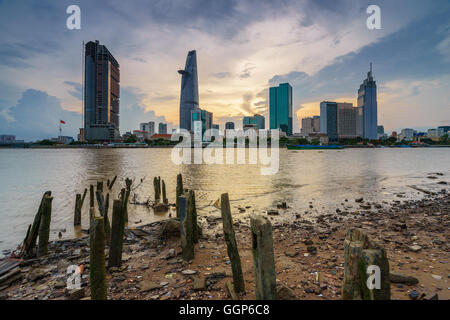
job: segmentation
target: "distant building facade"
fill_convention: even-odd
[[[334,142],[338,140],[337,116],[337,104],[338,103],[334,102],[325,101],[320,103],[320,133],[327,134],[330,142]]]
[[[415,130],[408,128],[404,128],[406,129],[402,129],[401,133],[398,137],[399,142],[400,141],[404,140],[406,141],[410,141],[414,140],[414,138]]]
[[[306,137],[307,137],[311,134],[316,133],[320,133],[320,116],[315,116],[313,117],[303,118],[302,121],[301,136]]]
[[[140,126],[140,131],[144,131],[148,133],[149,137],[155,133],[155,122],[153,121],[152,121],[145,123],[141,123]]]
[[[205,110],[198,108],[194,108],[196,109],[191,110],[191,126],[193,132],[194,130],[196,121],[200,121],[201,123],[201,132],[202,138],[205,134],[206,130],[211,129],[213,124],[213,115],[212,113]]]
[[[104,45],[100,45],[98,41],[94,42],[90,41],[85,46],[84,108],[84,134],[86,140],[113,141],[120,138],[119,123],[120,81],[120,74],[119,65],[117,61]]]
[[[167,124],[165,123],[159,123],[158,133],[161,134],[167,134]]]
[[[367,75],[367,78],[363,82],[360,87],[358,91],[358,105],[356,105],[360,108],[360,117],[358,117],[358,121],[360,121],[358,134],[362,133],[362,137],[366,139],[375,140],[378,138],[377,127],[378,121],[377,112],[378,108],[377,101],[377,90],[376,81],[374,81],[372,73],[372,63],[370,66],[370,70]]]
[[[235,125],[234,122],[226,122],[225,126],[225,130],[233,130],[235,129]]]
[[[280,129],[284,132],[290,137],[293,133],[293,126],[292,119],[293,115],[292,106],[292,87],[289,83],[285,83],[280,85],[277,87],[271,87],[269,90],[270,129]]]
[[[253,128],[257,130],[264,130],[265,128],[265,117],[261,115],[257,114],[253,115],[255,116],[247,116],[243,118],[243,129]]]
[[[349,103],[337,103],[337,133],[339,139],[353,139],[357,137],[357,109],[353,107],[353,104]]]

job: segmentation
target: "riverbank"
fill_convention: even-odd
[[[401,193],[397,194],[398,201],[374,203],[360,199],[343,199],[340,207],[335,212],[322,214],[307,220],[295,208],[277,209],[268,211],[273,227],[274,250],[278,285],[286,285],[282,298],[293,298],[305,300],[326,299],[340,299],[344,265],[343,243],[347,229],[357,227],[366,230],[370,238],[383,244],[387,252],[391,271],[399,272],[406,276],[400,282],[391,284],[392,299],[411,299],[418,292],[418,298],[429,298],[437,294],[440,299],[450,299],[449,245],[449,232],[450,196],[447,189],[442,189],[439,193],[425,195],[422,200],[404,200]],[[122,267],[107,270],[108,299],[229,299],[224,282],[231,280],[231,269],[223,235],[220,215],[198,216],[203,231],[199,242],[195,247],[195,258],[190,264],[181,259],[181,254],[178,226],[173,220],[153,223],[142,227],[127,229]],[[52,242],[48,257],[21,262],[14,270],[16,279],[7,288],[0,286],[0,296],[4,299],[89,299],[89,255],[88,236],[80,239]],[[237,217],[233,219],[245,280],[246,292],[240,299],[255,299],[249,216]],[[66,289],[66,270],[69,265],[78,265],[83,269],[81,290],[70,291]],[[251,210],[251,206],[231,208],[233,212]]]

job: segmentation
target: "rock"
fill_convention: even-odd
[[[165,236],[179,236],[180,234],[180,225],[179,221],[174,219],[170,219],[165,223],[163,227],[162,234]]]
[[[422,247],[418,245],[414,245],[410,247],[409,246],[409,250],[413,252],[419,252],[422,248]]]
[[[181,273],[184,275],[193,275],[198,273],[197,271],[193,270],[186,269],[185,271],[184,269]]]
[[[318,249],[314,246],[309,246],[308,245],[307,250],[310,254],[316,254],[317,250]]]
[[[409,297],[413,300],[415,300],[419,297],[419,293],[415,290],[414,290],[409,293]]]
[[[81,289],[74,289],[70,291],[69,292],[67,298],[69,300],[79,300],[85,297],[85,289],[83,288],[79,288]]]
[[[292,290],[288,287],[282,284],[278,286],[277,291],[277,299],[280,300],[298,300],[298,298]]]
[[[278,210],[270,210],[266,213],[271,216],[279,215],[279,214]]]
[[[420,282],[419,281],[417,278],[410,276],[397,272],[392,271],[389,275],[391,284],[392,283],[397,283],[409,285],[414,285]]]
[[[65,281],[61,280],[60,280],[58,281],[57,281],[54,287],[56,289],[61,289],[66,287],[67,285]]]
[[[442,277],[438,275],[434,275],[433,273],[432,277],[437,280],[442,280]]]
[[[167,260],[175,257],[176,255],[175,249],[172,248],[172,250],[171,248],[165,258]]]
[[[141,292],[146,292],[161,288],[162,286],[161,284],[153,281],[147,281],[145,280],[140,283],[139,284],[138,286]]]
[[[285,255],[292,258],[296,257],[299,253],[295,251],[290,251],[292,252],[284,252]]]
[[[202,291],[206,289],[206,278],[204,277],[195,277],[193,281],[193,290],[196,291]]]
[[[427,293],[423,293],[421,297],[424,300],[439,300],[438,294],[435,292],[425,292]]]
[[[43,278],[46,274],[46,272],[44,270],[40,269],[34,269],[28,276],[28,281],[33,282],[34,282]]]
[[[355,199],[355,202],[358,203],[362,203],[364,199],[362,197],[360,198]]]

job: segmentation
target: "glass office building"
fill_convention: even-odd
[[[253,116],[247,116],[243,118],[243,127],[244,129],[252,127],[257,129],[261,129],[261,130],[265,129],[265,117],[257,114]]]
[[[320,105],[320,133],[327,134],[330,142],[338,141],[337,113],[338,111],[337,103],[335,102],[323,101]]]
[[[292,119],[292,87],[289,83],[285,83],[280,85],[277,87],[271,87],[269,93],[270,125],[270,129],[280,129],[288,135],[292,135],[293,130]]]

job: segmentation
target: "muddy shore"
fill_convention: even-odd
[[[414,201],[402,199],[402,195],[398,193],[398,199],[391,202],[371,203],[361,199],[344,199],[336,212],[328,213],[307,220],[293,208],[278,208],[261,214],[269,215],[273,226],[273,235],[278,287],[283,287],[279,298],[308,300],[327,299],[341,299],[344,263],[343,246],[345,235],[348,229],[356,227],[366,230],[370,238],[383,244],[387,252],[391,271],[398,276],[391,279],[391,299],[450,299],[449,232],[450,195],[447,189],[442,189],[438,194],[424,194],[423,199]],[[124,245],[122,267],[107,270],[108,299],[140,299],[151,300],[184,299],[188,300],[231,299],[224,284],[232,279],[231,268],[223,235],[220,215],[198,216],[203,235],[195,247],[195,259],[189,263],[182,261],[178,225],[175,220],[156,222],[145,226],[127,229]],[[42,258],[16,262],[16,266],[0,277],[0,299],[89,299],[89,237],[53,242],[49,245],[49,255]],[[246,292],[240,299],[255,299],[251,238],[248,216],[233,220],[245,279]],[[67,290],[67,268],[71,265],[82,266],[81,289]],[[232,208],[233,212],[251,210],[250,206],[246,208]],[[289,222],[278,220],[282,216],[291,218]]]

